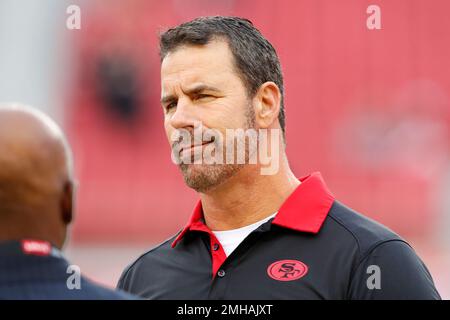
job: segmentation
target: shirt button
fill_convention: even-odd
[[[215,243],[217,244],[214,244],[213,249],[215,251],[217,251],[219,248],[219,244]]]
[[[221,270],[218,271],[217,275],[222,278],[223,277],[225,276],[225,271],[221,269]]]

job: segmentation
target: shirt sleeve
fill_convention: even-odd
[[[116,289],[122,290],[126,292],[128,292],[130,291],[129,284],[129,275],[131,267],[131,265],[128,265],[122,273],[120,277],[116,286]]]
[[[440,300],[441,298],[434,285],[433,280],[427,268],[414,251],[407,243],[401,240],[390,240],[377,245],[363,259],[353,274],[349,289],[349,299],[364,300]]]

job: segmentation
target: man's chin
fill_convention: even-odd
[[[184,179],[187,186],[191,188],[200,193],[205,193],[213,190],[218,187],[242,169],[242,165],[214,164],[210,165],[202,164],[182,164],[178,167],[180,167]]]

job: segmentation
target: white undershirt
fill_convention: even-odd
[[[277,212],[274,213],[274,214],[250,225],[236,229],[223,231],[212,231],[222,246],[223,250],[224,250],[227,257],[231,254],[248,235],[253,231],[266,222],[272,218],[276,216]]]

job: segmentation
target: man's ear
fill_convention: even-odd
[[[274,121],[277,121],[280,110],[281,97],[281,93],[277,85],[273,82],[269,81],[262,84],[258,90],[254,98],[255,106],[255,116],[257,124],[259,128],[268,128],[272,125]]]
[[[64,184],[64,187],[61,202],[61,211],[63,222],[67,225],[68,225],[72,222],[73,218],[73,205],[74,191],[74,187],[72,182],[69,181]]]

